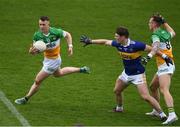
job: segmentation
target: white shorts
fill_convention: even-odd
[[[132,75],[128,76],[125,72],[124,70],[121,75],[120,74],[119,79],[123,81],[124,83],[128,84],[130,82],[136,85],[142,84],[146,83],[146,78],[145,73],[134,75]]]
[[[171,63],[168,67],[166,63],[163,64],[158,67],[158,70],[156,74],[159,76],[165,74],[173,74],[175,70],[175,65],[171,65]]]
[[[49,74],[53,74],[61,65],[61,58],[60,57],[56,59],[52,59],[44,58],[42,70]]]

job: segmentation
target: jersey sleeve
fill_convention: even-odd
[[[136,44],[136,50],[139,51],[144,51],[146,47],[146,44],[145,44],[141,42],[136,42],[135,46]]]
[[[173,38],[173,33],[171,32],[167,32],[170,34],[170,38]]]
[[[111,46],[116,47],[118,46],[118,44],[114,39],[111,44]]]
[[[156,42],[160,42],[160,38],[156,35],[154,33],[151,37],[152,41],[152,43]]]
[[[61,29],[57,29],[58,33],[60,38],[64,38],[66,36],[66,32]]]
[[[34,33],[33,38],[33,43],[37,41],[38,41],[37,33]]]

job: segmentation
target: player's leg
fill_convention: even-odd
[[[151,95],[159,102],[160,102],[160,98],[159,87],[159,79],[157,74],[155,74],[150,84]]]
[[[50,74],[49,74],[46,72],[42,70],[41,70],[37,75],[35,79],[35,81],[33,85],[31,87],[27,95],[26,96],[28,99],[37,92],[43,80],[47,78]]]
[[[50,74],[47,73],[42,69],[37,75],[35,79],[35,81],[31,87],[29,91],[25,97],[21,98],[15,100],[15,103],[19,104],[23,104],[27,103],[28,99],[35,94],[38,90],[40,86],[42,81],[47,78]]]
[[[171,75],[169,74],[163,74],[165,75],[161,75],[159,76],[160,90],[163,95],[164,95],[164,99],[166,103],[167,107],[174,107],[173,100],[172,96],[171,95],[169,90],[171,81]]]
[[[114,91],[116,99],[117,106],[112,110],[115,112],[122,112],[123,110],[123,103],[122,100],[123,102],[123,97],[122,93],[125,88],[127,88],[128,84],[127,86],[128,80],[128,75],[125,75],[127,74],[123,71],[121,75],[117,78],[114,89]]]
[[[164,120],[166,117],[166,116],[162,110],[158,102],[151,96],[150,95],[148,90],[147,85],[146,83],[141,83],[143,84],[138,84],[137,87],[138,91],[142,98],[152,106],[159,114],[160,118]]]
[[[79,73],[77,72],[84,73],[90,73],[90,68],[85,66],[80,68],[74,67],[65,67],[61,69],[59,68],[52,74],[56,77],[58,77],[73,73]]]
[[[157,74],[155,74],[151,82],[150,87],[152,97],[153,97],[159,102],[160,102],[160,98],[159,87],[159,79]],[[147,112],[146,115],[154,116],[158,116],[159,118],[159,114],[154,108],[151,112]]]
[[[169,90],[171,81],[171,76],[173,75],[169,74],[164,74],[159,76],[160,90],[164,97],[165,102],[168,108],[169,115],[168,118],[163,124],[169,124],[177,120],[178,120],[178,118],[176,114],[175,113],[174,108],[174,104],[172,95],[171,95]]]

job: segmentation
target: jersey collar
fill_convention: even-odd
[[[129,46],[131,41],[129,37],[126,45],[123,45],[123,47],[125,47]]]
[[[46,34],[43,33],[43,35],[47,37],[48,35],[49,37],[50,33]]]
[[[162,29],[160,27],[156,29],[153,33],[157,32],[158,31]]]
[[[42,34],[47,37],[50,35],[50,31],[51,27],[50,26],[48,33],[49,34],[45,34],[41,31]]]

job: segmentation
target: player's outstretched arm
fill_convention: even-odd
[[[112,44],[112,40],[102,39],[95,39],[93,40],[87,36],[83,35],[80,37],[80,42],[84,43],[84,47],[90,44],[94,44],[107,45],[111,45]]]
[[[108,45],[112,45],[112,40],[102,39],[95,39],[97,40],[92,40],[92,44],[99,44]]]

